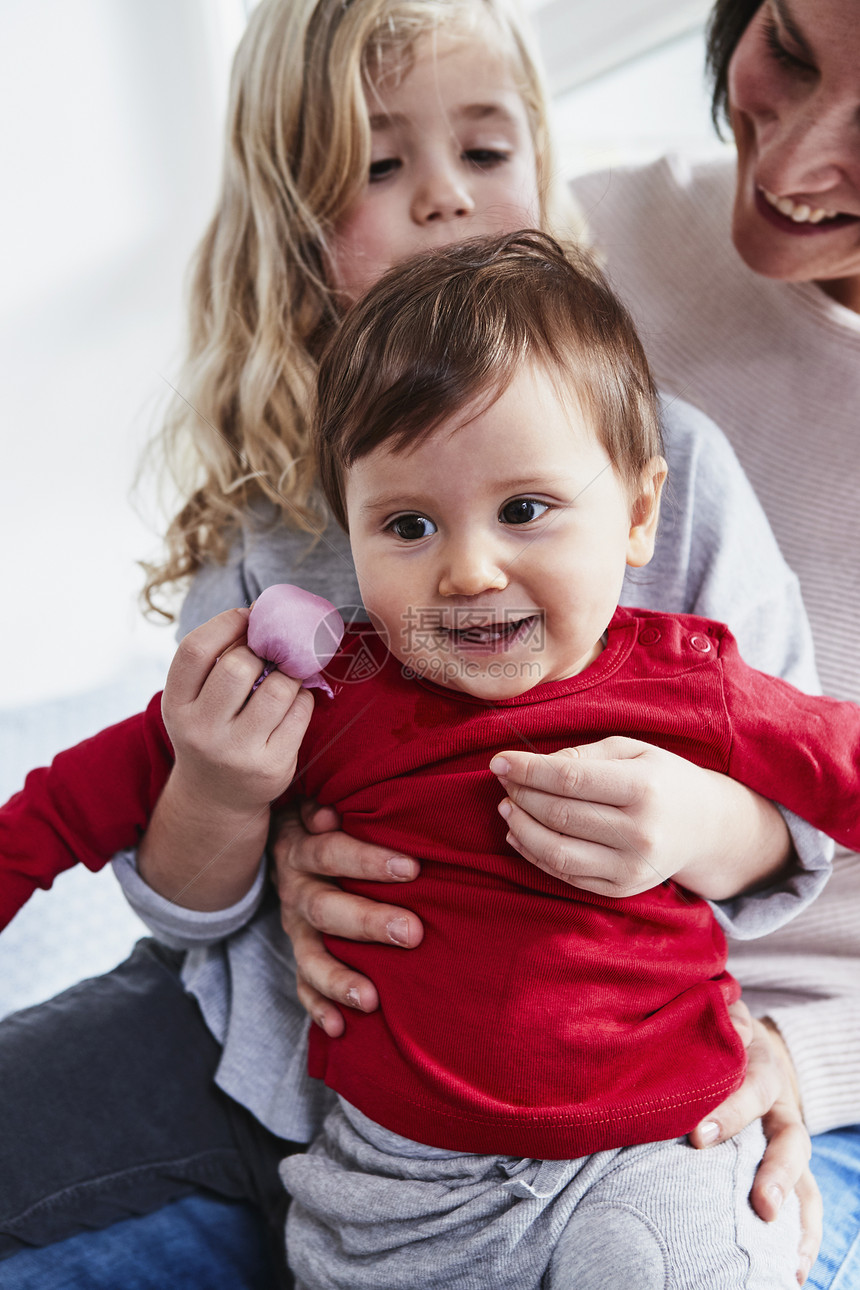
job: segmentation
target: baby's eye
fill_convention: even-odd
[[[402,162],[399,158],[393,157],[375,160],[371,163],[369,169],[369,179],[370,183],[378,182],[388,177],[402,167]]]
[[[464,151],[464,155],[469,162],[481,169],[490,169],[508,161],[510,154],[503,150],[488,148],[475,148]]]
[[[397,537],[409,541],[420,539],[433,534],[437,531],[436,527],[433,521],[424,516],[417,514],[406,514],[398,517],[388,526]]]
[[[540,517],[550,509],[549,505],[532,498],[517,498],[503,505],[499,517],[503,523],[515,525],[528,523]]]

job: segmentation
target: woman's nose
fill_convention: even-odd
[[[440,595],[448,597],[461,596],[474,597],[488,591],[502,590],[509,584],[506,570],[489,543],[473,540],[447,549],[438,587]]]
[[[822,194],[822,206],[826,206],[825,193],[849,183],[860,185],[860,127],[853,113],[847,114],[841,104],[820,104],[813,100],[786,110],[764,127],[760,139],[760,161],[758,179],[762,187],[783,196],[798,194]]]
[[[422,175],[417,182],[412,201],[412,216],[416,223],[423,224],[446,221],[465,217],[474,213],[475,203],[464,177],[458,174],[452,165],[437,164]]]

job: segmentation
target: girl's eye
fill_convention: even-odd
[[[491,169],[508,161],[510,154],[502,150],[486,148],[476,148],[464,151],[464,155],[470,163],[481,169]]]
[[[383,179],[394,173],[401,168],[402,164],[400,159],[392,157],[393,158],[384,158],[371,162],[369,170],[369,179],[370,183],[378,182]]]
[[[435,524],[428,518],[418,514],[408,514],[397,517],[388,527],[395,535],[403,540],[412,541],[431,535],[437,531]]]
[[[504,505],[500,512],[500,520],[504,523],[514,525],[525,524],[539,518],[549,510],[549,505],[531,498],[517,498]]]
[[[764,27],[764,33],[768,51],[772,59],[780,66],[794,71],[813,72],[816,70],[803,59],[791,53],[781,42],[776,25],[771,20],[765,20]]]

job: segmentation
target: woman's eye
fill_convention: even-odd
[[[803,59],[791,53],[781,42],[776,25],[772,22],[766,21],[764,27],[765,38],[769,54],[776,63],[783,67],[793,70],[813,73],[816,69]]]
[[[394,173],[401,168],[402,164],[401,160],[397,158],[385,158],[371,162],[369,170],[369,179],[371,183],[378,182]]]
[[[500,518],[503,523],[515,525],[528,523],[540,517],[550,509],[548,504],[529,498],[517,498],[505,504],[500,513]]]
[[[389,528],[397,537],[409,541],[420,539],[433,534],[437,531],[434,523],[426,517],[418,514],[407,514],[399,517],[390,523]]]
[[[495,149],[485,148],[487,149],[477,148],[464,151],[464,155],[469,162],[482,169],[489,169],[502,164],[509,160],[509,153]]]

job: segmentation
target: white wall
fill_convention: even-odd
[[[3,0],[0,10],[0,357],[2,448],[0,484],[0,802],[20,786],[25,771],[95,730],[136,710],[159,685],[172,650],[172,633],[146,625],[134,605],[141,578],[134,560],[154,549],[154,538],[134,513],[127,497],[141,446],[153,428],[180,345],[184,267],[215,201],[228,65],[245,20],[242,0]],[[119,961],[142,930],[106,869],[97,876],[79,868],[61,876],[50,893],[37,893],[0,938],[0,1014],[49,996],[84,975],[102,973]]]
[[[113,677],[131,655],[167,655],[169,634],[145,628],[133,604],[140,580],[134,561],[154,547],[154,540],[133,513],[127,497],[140,447],[154,426],[179,349],[183,270],[214,201],[219,163],[221,124],[230,56],[244,19],[240,0],[74,0],[6,0],[0,11],[0,171],[5,196],[0,211],[0,397],[3,433],[0,509],[0,606],[0,709],[96,686]]]

